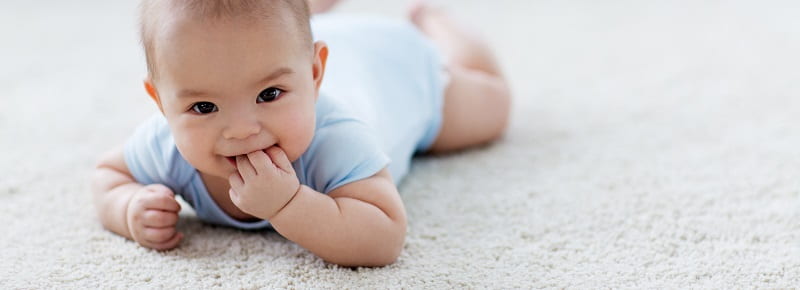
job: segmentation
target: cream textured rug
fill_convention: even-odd
[[[513,84],[515,99],[513,122],[505,139],[495,145],[448,156],[420,158],[400,187],[410,219],[406,247],[398,262],[385,268],[348,269],[329,265],[274,233],[252,233],[203,225],[186,212],[179,228],[187,234],[181,248],[165,253],[150,251],[102,229],[95,217],[87,183],[97,153],[122,142],[134,127],[155,110],[140,85],[145,69],[137,41],[134,1],[35,1],[0,2],[0,283],[0,288],[279,288],[646,288],[792,288],[800,286],[800,17],[800,1],[550,1],[445,1],[444,5],[482,31],[492,41]],[[399,18],[404,2],[352,1],[336,9],[340,12],[373,12]]]

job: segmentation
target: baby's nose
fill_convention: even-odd
[[[227,125],[223,131],[223,137],[227,139],[245,139],[251,136],[258,134],[261,130],[261,125],[258,120],[258,119],[253,116],[249,116],[245,114],[232,115],[228,120]]]

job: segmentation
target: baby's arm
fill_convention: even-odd
[[[100,220],[105,228],[120,235],[133,240],[146,247],[158,250],[166,250],[176,247],[184,236],[175,230],[180,206],[174,198],[174,193],[168,188],[162,184],[143,185],[136,182],[133,178],[124,160],[123,150],[119,148],[108,153],[99,161],[92,179],[93,200]]]
[[[238,173],[230,176],[232,201],[240,209],[259,218],[267,219],[278,232],[329,262],[349,266],[381,266],[394,262],[399,255],[404,243],[406,228],[405,211],[396,188],[387,169],[383,169],[373,176],[341,186],[325,195],[299,183],[294,170],[283,150],[274,146],[264,151],[258,151],[237,158]]]
[[[299,244],[329,262],[347,266],[382,266],[394,262],[400,254],[404,243],[406,231],[406,217],[402,201],[387,169],[383,169],[374,176],[339,187],[327,195],[321,194],[306,186],[302,186],[292,200],[270,220],[274,228],[287,238]]]

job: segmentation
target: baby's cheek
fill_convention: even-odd
[[[291,141],[291,146],[288,148],[283,148],[286,153],[289,160],[293,161],[300,157],[307,149],[314,137],[315,125],[315,121],[314,112],[306,113],[312,116],[304,115],[299,115],[289,124],[294,124],[290,130],[290,134],[292,134]]]
[[[184,159],[194,167],[200,171],[209,172],[213,167],[214,159],[213,152],[207,148],[202,140],[194,140],[191,138],[184,135],[176,134],[175,137],[176,146]]]

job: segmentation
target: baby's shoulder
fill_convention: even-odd
[[[328,111],[318,116],[317,125],[314,136],[309,146],[299,159],[295,161],[294,165],[301,183],[308,185],[318,191],[326,193],[333,189],[344,184],[370,176],[386,166],[389,161],[371,127],[353,114],[348,114],[346,109],[338,111]]]
[[[139,125],[126,143],[124,149],[124,156],[128,167],[137,182],[144,184],[160,183],[166,185],[175,191],[182,187],[191,180],[196,171],[182,156],[176,146],[172,133],[166,120],[162,115],[158,114],[151,117]]]

